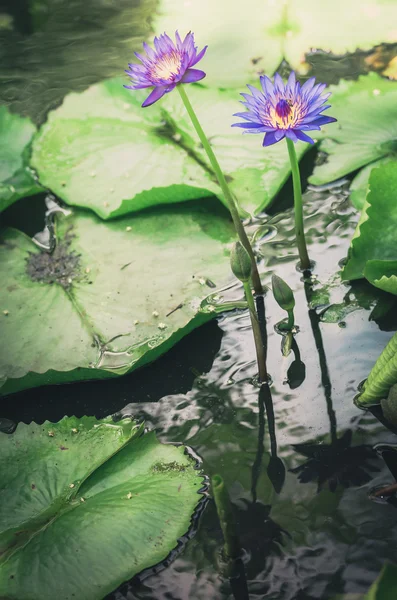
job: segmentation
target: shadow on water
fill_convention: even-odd
[[[5,0],[4,10],[15,20],[16,28],[0,29],[0,103],[8,105],[11,110],[30,117],[39,124],[45,120],[48,111],[59,105],[67,93],[82,91],[94,83],[113,76],[122,76],[129,58],[151,31],[151,21],[157,7],[157,0],[119,0],[113,3],[102,0],[64,0],[57,1],[39,0],[32,2],[26,0]]]

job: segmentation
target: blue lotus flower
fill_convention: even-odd
[[[175,34],[176,42],[175,44],[166,33],[154,38],[154,50],[145,43],[143,45],[146,55],[135,54],[142,64],[129,64],[129,69],[125,71],[131,78],[132,85],[123,86],[129,89],[139,89],[155,87],[142,105],[144,107],[149,106],[160,99],[164,94],[170,92],[179,84],[196,82],[206,77],[206,72],[191,68],[201,60],[207,50],[207,46],[198,53],[194,41],[194,34],[189,32],[182,42],[177,30]]]
[[[323,115],[322,112],[331,106],[325,103],[331,93],[322,94],[326,84],[315,84],[315,77],[311,78],[302,85],[296,81],[295,73],[291,72],[288,81],[285,85],[277,72],[274,78],[274,83],[266,76],[260,76],[262,91],[250,85],[247,86],[252,94],[241,94],[245,100],[242,104],[249,110],[233,115],[245,119],[246,123],[236,123],[231,126],[244,128],[246,133],[265,133],[263,146],[269,146],[278,142],[286,136],[294,142],[299,140],[313,144],[315,142],[304,132],[314,130],[320,130],[321,126],[336,121],[333,117]]]

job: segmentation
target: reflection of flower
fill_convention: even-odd
[[[351,447],[352,433],[349,429],[342,436],[329,445],[323,444],[298,444],[293,446],[296,451],[310,459],[290,471],[297,474],[301,483],[306,483],[318,480],[318,492],[322,490],[327,483],[330,491],[334,492],[339,484],[344,487],[359,486],[364,484],[371,480],[370,472],[375,472],[379,469],[377,465],[368,464],[369,459],[376,459],[377,455],[371,447],[367,445]]]
[[[320,113],[331,106],[324,104],[331,93],[322,95],[325,84],[314,85],[315,78],[308,79],[303,86],[295,80],[295,73],[291,72],[288,82],[284,84],[279,73],[275,74],[274,83],[266,76],[260,76],[261,91],[251,85],[247,85],[252,95],[242,94],[245,100],[242,104],[249,110],[234,115],[244,119],[247,123],[236,123],[232,126],[244,128],[247,133],[265,133],[263,145],[268,147],[286,137],[295,142],[299,140],[311,143],[315,143],[304,131],[319,130],[322,125],[336,121],[334,117],[325,116]]]
[[[178,83],[192,83],[202,79],[207,75],[203,71],[191,68],[201,60],[206,52],[207,45],[199,54],[195,45],[193,33],[189,32],[182,42],[178,32],[175,32],[176,44],[165,33],[154,39],[154,50],[144,42],[143,46],[147,56],[135,53],[142,64],[129,64],[129,68],[126,72],[131,78],[132,85],[124,86],[130,89],[154,88],[142,105],[144,107],[149,106],[161,98],[164,94],[173,90]]]

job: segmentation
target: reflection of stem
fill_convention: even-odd
[[[271,452],[272,457],[277,458],[277,443],[275,429],[275,421],[273,403],[269,385],[267,389],[264,394],[264,400],[266,409],[270,440]]]
[[[231,192],[217,159],[207,138],[200,124],[192,106],[189,100],[183,85],[178,85],[177,88],[190,118],[199,138],[207,155],[225,198],[230,211],[235,228],[242,244],[245,248],[250,256],[252,267],[252,279],[254,288],[256,294],[262,294],[263,290],[259,275],[255,257],[250,243],[240,218],[235,200]]]
[[[229,580],[233,596],[235,600],[249,600],[249,595],[245,570],[245,566],[241,558],[236,560],[232,560],[229,570]]]
[[[252,468],[252,478],[251,491],[254,504],[257,499],[257,484],[259,479],[264,449],[265,421],[265,404],[264,397],[265,393],[264,388],[269,388],[268,384],[265,384],[260,387],[258,397],[259,412],[258,419],[259,423],[258,432],[258,443],[256,456]]]
[[[264,350],[265,360],[267,356],[267,336],[266,321],[265,306],[264,295],[256,295],[255,299],[259,326],[261,333],[262,341]]]
[[[221,476],[215,474],[212,478],[212,489],[218,515],[224,538],[225,546],[225,554],[232,559],[237,559],[241,554],[241,549],[236,531],[236,529],[233,511],[228,491]]]
[[[322,336],[319,324],[320,322],[319,316],[314,309],[309,308],[308,312],[314,339],[319,358],[319,363],[321,374],[321,380],[324,391],[327,407],[327,411],[330,423],[331,444],[337,442],[337,424],[335,412],[333,408],[332,397],[332,388],[327,363]],[[305,281],[304,285],[307,302],[310,306],[311,295],[312,291],[310,282]]]
[[[294,142],[288,138],[286,138],[291,167],[293,183],[295,220],[295,228],[296,238],[300,259],[300,267],[304,270],[310,269],[310,262],[306,245],[303,220],[303,208],[301,184],[300,174],[298,161],[295,149]]]
[[[267,381],[267,377],[266,360],[258,318],[256,312],[255,304],[251,288],[250,281],[243,283],[244,290],[250,314],[251,323],[254,337],[256,352],[259,376],[259,382],[261,383]]]
[[[298,362],[301,362],[301,356],[298,344],[297,343],[295,337],[294,337],[291,345],[291,349],[294,355],[294,360]]]

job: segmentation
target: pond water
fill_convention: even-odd
[[[297,332],[291,354],[285,358],[281,350],[282,338],[273,325],[285,316],[269,293],[265,296],[268,340],[268,368],[272,380],[271,397],[264,398],[255,384],[256,362],[248,314],[245,310],[228,312],[188,336],[165,356],[138,372],[115,380],[46,387],[23,392],[2,400],[1,416],[20,422],[58,420],[66,414],[104,416],[117,413],[143,418],[163,442],[186,443],[199,457],[206,475],[220,474],[225,479],[234,505],[237,527],[244,553],[241,578],[228,579],[220,558],[223,540],[213,501],[208,500],[189,537],[182,543],[174,561],[127,583],[108,597],[114,600],[214,600],[239,599],[310,600],[330,599],[337,593],[365,593],[387,560],[394,560],[397,538],[395,506],[369,498],[372,489],[395,480],[376,445],[396,443],[395,435],[371,413],[358,410],[353,403],[354,394],[397,327],[394,305],[361,281],[352,286],[335,281],[325,290],[345,256],[359,216],[349,202],[347,180],[324,189],[307,189],[304,195],[307,237],[310,255],[315,264],[312,281],[305,281],[296,266],[290,182],[285,186],[274,209],[248,226],[258,233],[256,247],[267,284],[273,272],[284,278],[295,291]],[[43,122],[48,111],[58,105],[67,91],[84,89],[91,83],[120,72],[132,47],[147,35],[152,5],[130,2],[75,2],[58,2],[57,11],[38,15],[54,22],[33,33],[22,2],[9,2],[4,11],[14,14],[17,29],[2,29],[0,97],[15,110]],[[39,196],[6,211],[4,222],[23,228],[30,236],[43,227],[44,198]],[[355,77],[363,66],[362,53],[347,57],[324,57],[322,80],[335,81],[342,74]],[[312,150],[304,159],[304,170],[309,173],[317,154]],[[321,62],[317,55],[314,61],[316,75],[322,77]],[[237,296],[242,292],[237,286],[224,294]],[[313,294],[321,308],[309,309]],[[347,299],[347,309],[339,310]]]

